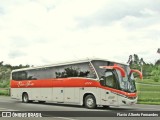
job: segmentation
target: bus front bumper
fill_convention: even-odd
[[[133,105],[137,103],[137,97],[133,99],[128,98],[124,98],[120,101],[120,105]]]

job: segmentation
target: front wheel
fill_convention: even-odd
[[[85,98],[85,107],[91,109],[92,109],[96,108],[97,104],[96,106],[96,100],[94,96],[92,95],[87,95]]]

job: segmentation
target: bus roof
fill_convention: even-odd
[[[86,59],[82,59],[71,61],[61,62],[48,65],[38,66],[26,68],[17,69],[12,71],[13,72],[20,71],[29,70],[41,68],[51,67],[55,66],[59,66],[73,64],[87,62],[96,61],[100,61],[98,60],[103,61],[108,61],[120,64],[127,65],[129,64],[127,64],[118,62],[110,60],[98,58],[91,58],[93,59],[88,58]]]

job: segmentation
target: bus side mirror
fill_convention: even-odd
[[[125,75],[125,70],[121,67],[115,64],[114,66],[99,66],[99,68],[106,69],[115,69],[120,71],[122,77],[125,77],[126,73]]]
[[[139,70],[131,69],[130,74],[130,75],[134,72],[138,73],[141,80],[143,77],[143,76],[141,72]]]

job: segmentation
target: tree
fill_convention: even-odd
[[[131,66],[133,62],[133,60],[132,57],[133,59],[132,55],[130,55],[127,63]]]
[[[1,67],[3,65],[3,61],[1,61],[0,64]]]
[[[134,64],[139,64],[140,61],[138,55],[136,54],[132,55],[134,56]]]
[[[155,66],[152,71],[151,73],[152,77],[152,79],[156,82],[158,82],[160,79],[160,66],[155,65]]]
[[[129,63],[131,69],[136,69],[140,70],[143,74],[143,78],[153,79],[156,83],[157,82],[160,80],[160,60],[157,60],[155,64],[149,63],[144,62],[143,58],[140,58],[140,60],[137,54],[133,54],[135,55],[130,55],[127,63]]]
[[[155,65],[160,65],[160,59],[156,61]]]

